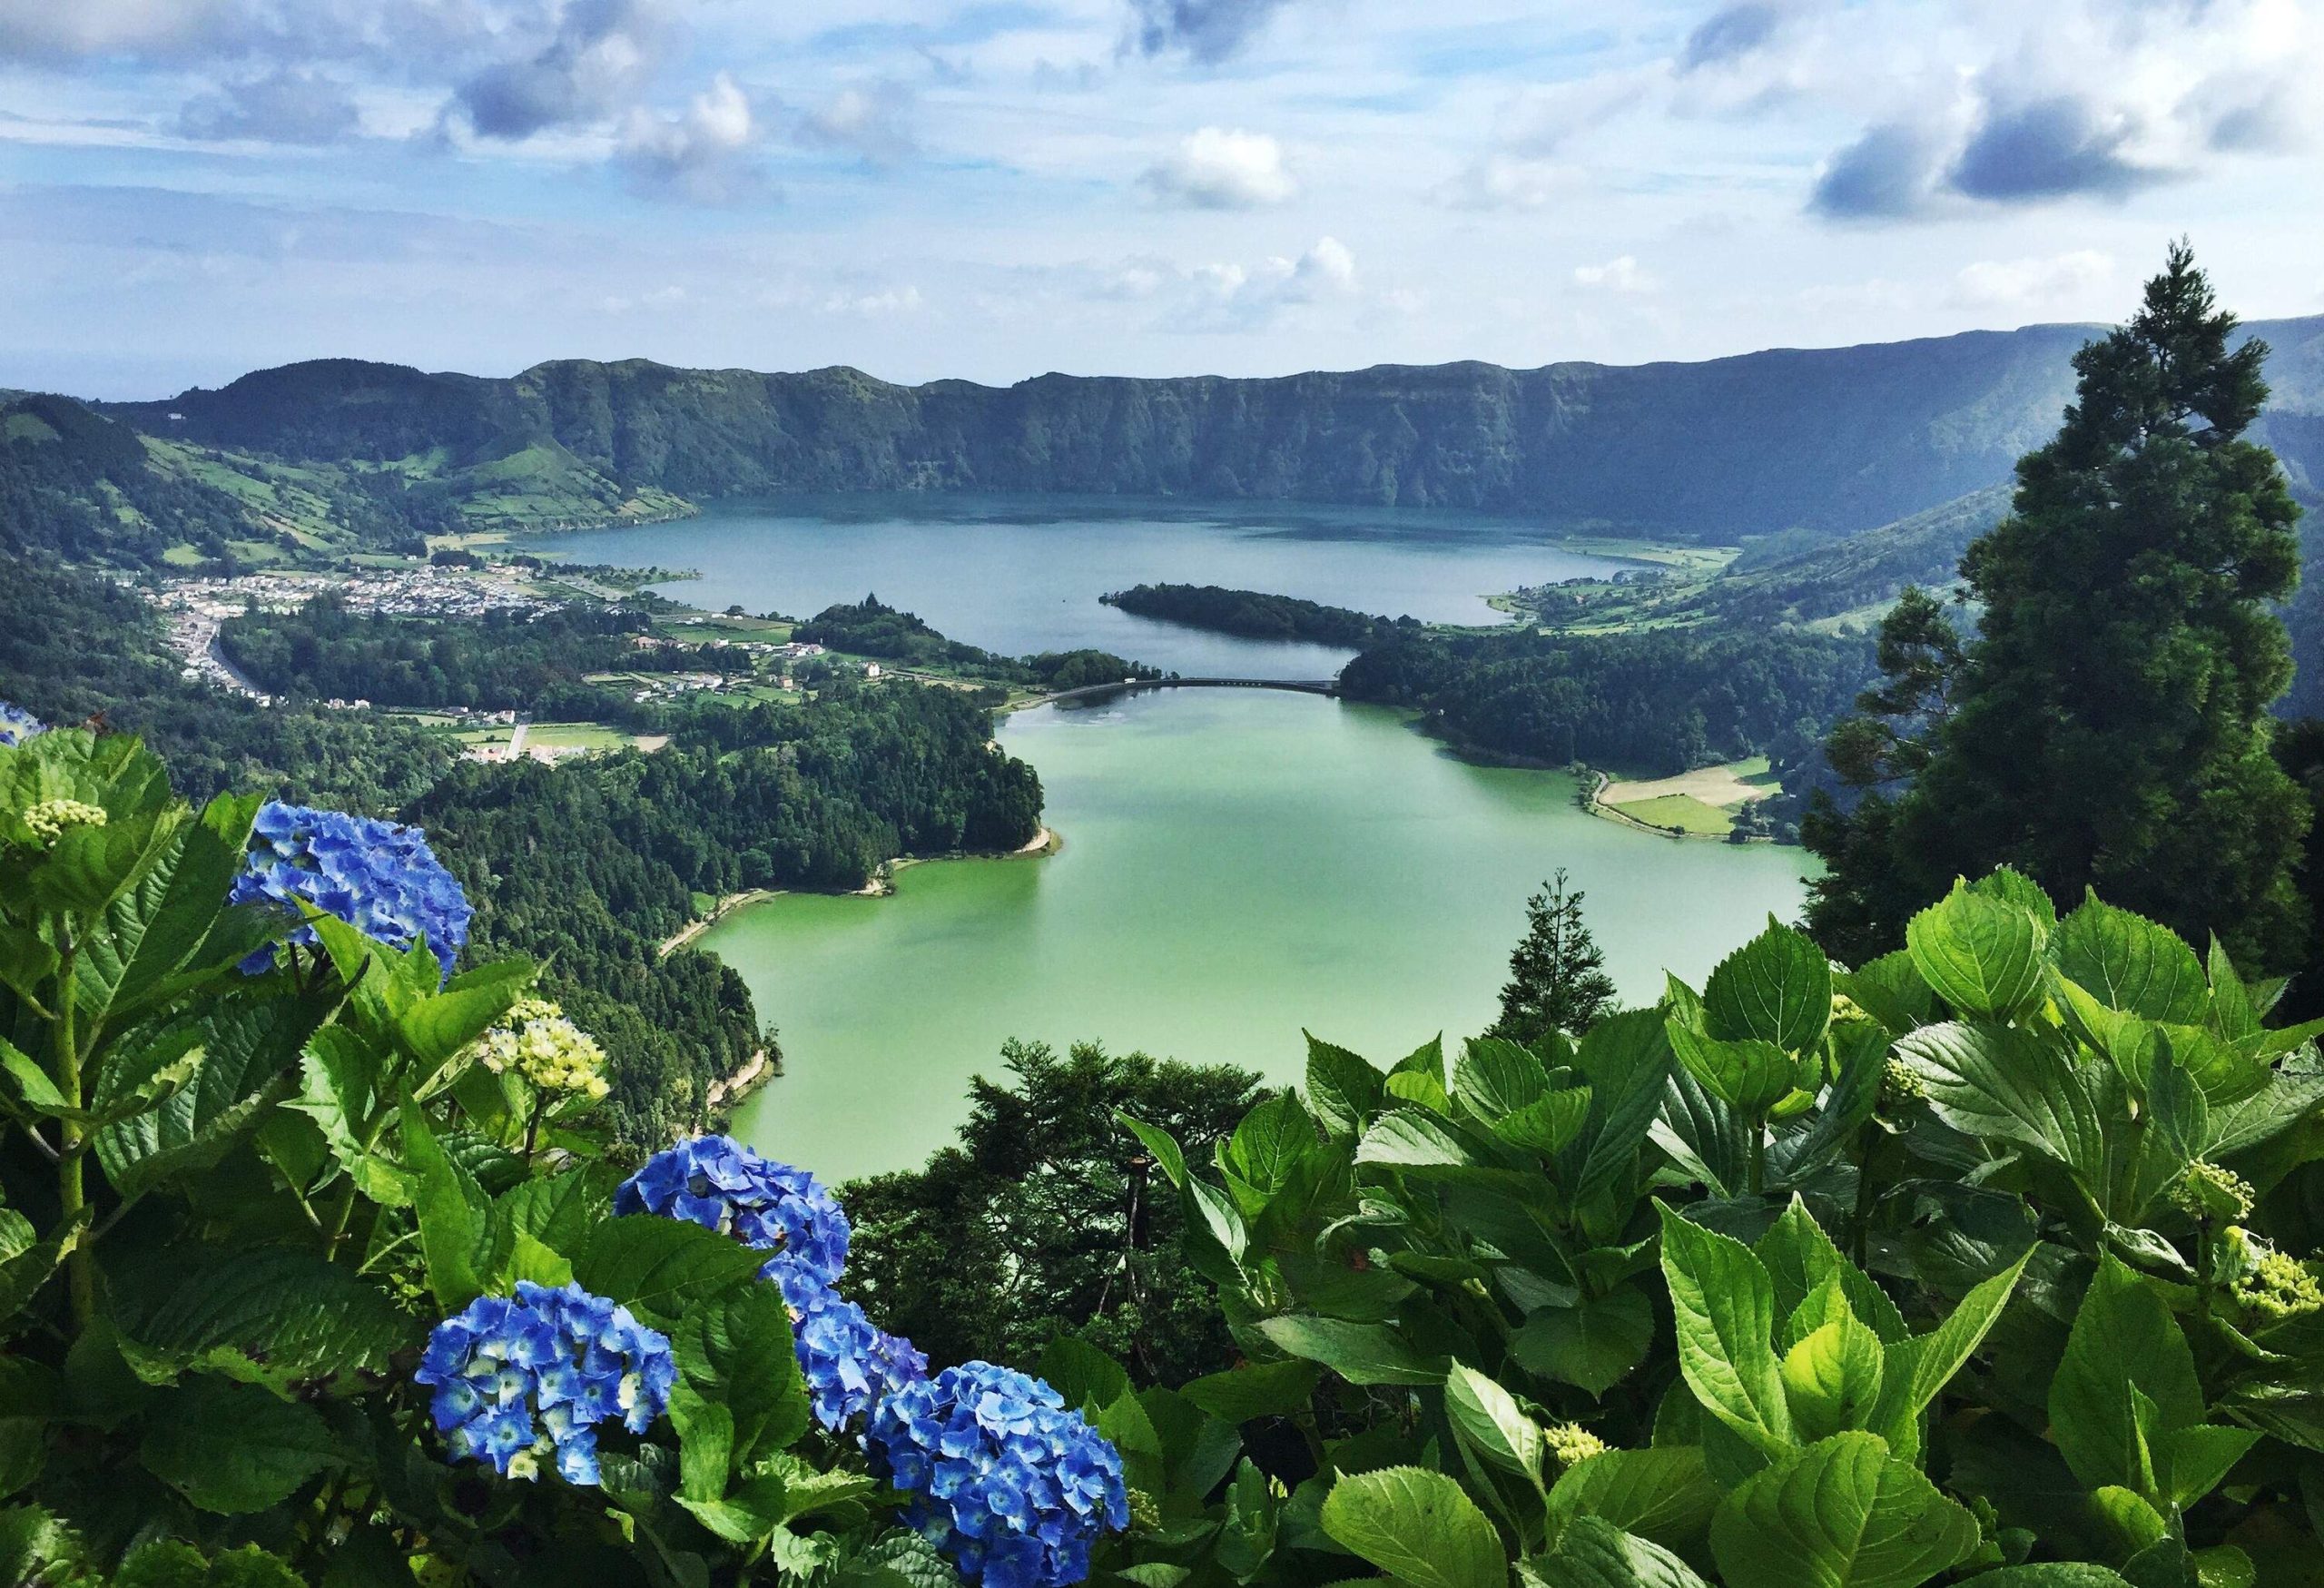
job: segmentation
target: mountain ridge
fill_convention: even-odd
[[[1706,360],[1617,365],[1571,360],[1521,370],[1474,360],[1263,377],[1118,377],[1046,373],[1004,387],[953,379],[901,386],[843,364],[795,372],[687,369],[646,360],[549,360],[507,378],[342,360],[307,360],[157,402],[91,405],[153,437],[294,460],[356,464],[447,498],[477,527],[540,475],[609,517],[728,497],[854,490],[974,490],[1439,507],[1539,515],[1555,528],[1728,542],[1789,530],[1830,538],[1908,517],[2007,479],[2016,457],[2051,434],[2072,391],[2071,353],[2102,327],[2062,323],[1830,349],[1775,349]],[[2261,428],[2306,497],[2324,479],[2324,316],[2251,324],[2273,344],[2277,399]]]

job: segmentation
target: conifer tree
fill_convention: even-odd
[[[1962,564],[1967,599],[1983,607],[1974,638],[1955,661],[1927,626],[1926,605],[1902,614],[1920,636],[1883,636],[1890,688],[1866,696],[1868,715],[1887,725],[1844,725],[1829,746],[1837,768],[1861,785],[1908,775],[1902,794],[1873,796],[1845,818],[1827,804],[1805,825],[1808,843],[1829,864],[1808,913],[1828,950],[1853,960],[1900,944],[1905,919],[1962,876],[2011,863],[2069,904],[2090,887],[2200,942],[2215,932],[2240,961],[2283,969],[2298,956],[2307,922],[2293,881],[2309,818],[2305,799],[2271,759],[2270,707],[2292,676],[2288,638],[2272,608],[2297,582],[2296,508],[2273,453],[2241,438],[2265,401],[2263,342],[2235,343],[2235,326],[2182,242],[2147,287],[2137,316],[2076,354],[2077,396],[2054,439],[2020,460],[2013,515],[1971,547]]]
[[[1502,991],[1500,1017],[1486,1034],[1531,1046],[1555,1031],[1581,1033],[1611,1008],[1617,990],[1602,970],[1602,954],[1582,917],[1583,892],[1569,889],[1567,871],[1561,867],[1542,890],[1527,901],[1528,932],[1511,956],[1512,979]]]

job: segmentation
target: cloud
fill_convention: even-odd
[[[1174,296],[1178,300],[1164,322],[1176,330],[1206,332],[1249,331],[1272,326],[1288,311],[1354,296],[1357,286],[1356,262],[1351,250],[1326,235],[1296,259],[1275,256],[1252,265],[1236,261],[1205,263],[1167,277],[1148,261],[1135,261],[1130,268],[1108,279],[1105,294],[1119,297]]]
[[[729,203],[763,192],[764,177],[750,158],[760,131],[749,99],[730,76],[723,73],[679,114],[667,117],[639,107],[632,110],[624,125],[616,159],[629,175],[634,189],[648,196],[675,198],[701,203]]]
[[[1623,294],[1636,294],[1652,291],[1659,283],[1640,268],[1633,256],[1622,255],[1603,263],[1579,266],[1571,273],[1577,286]]]
[[[1130,0],[1133,44],[1139,52],[1149,56],[1181,51],[1200,64],[1217,64],[1237,54],[1288,0]]]
[[[2115,264],[2111,255],[2085,249],[2045,258],[2028,258],[2007,261],[1976,261],[1958,271],[1950,300],[1955,305],[1973,308],[2016,308],[2074,299],[2111,281]]]
[[[598,123],[632,104],[646,84],[666,44],[667,27],[647,0],[568,0],[553,37],[539,51],[519,60],[502,62],[471,76],[458,88],[456,97],[470,127],[481,137],[516,142],[547,130]]]
[[[2056,94],[2010,106],[1989,104],[1948,176],[1951,186],[1970,198],[2014,202],[2077,194],[2119,196],[2161,179],[2165,173],[2133,163],[2123,153],[2136,129],[2129,117],[2121,111],[2102,111],[2073,94]]]
[[[0,60],[66,60],[91,56],[186,57],[213,50],[248,31],[246,7],[208,0],[0,0]]]
[[[1865,220],[1896,218],[1915,213],[1926,206],[1945,155],[1942,146],[1929,131],[1908,123],[1893,123],[1874,126],[1827,162],[1817,178],[1809,202],[1810,211],[1834,220]]]
[[[1433,202],[1450,208],[1483,211],[1507,209],[1533,210],[1546,205],[1560,193],[1577,188],[1581,177],[1578,169],[1548,161],[1494,153],[1472,163],[1430,192]]]
[[[924,308],[924,300],[917,286],[908,284],[900,288],[891,287],[871,291],[832,293],[826,298],[821,307],[824,314],[847,315],[874,318],[918,312]]]
[[[1285,163],[1282,148],[1275,138],[1260,133],[1207,126],[1186,137],[1169,157],[1145,172],[1139,182],[1165,202],[1206,209],[1253,209],[1282,204],[1295,197],[1298,185]]]
[[[1787,13],[1780,6],[1759,0],[1744,0],[1714,13],[1689,34],[1679,52],[1678,65],[1682,74],[1734,62],[1758,52],[1774,38],[1785,24]]]
[[[288,144],[320,145],[336,142],[357,132],[361,118],[346,86],[315,71],[286,67],[261,77],[224,86],[221,91],[191,99],[181,111],[178,128],[183,136],[199,141],[253,141]]]
[[[801,123],[800,136],[808,143],[854,153],[869,163],[884,166],[898,163],[918,153],[919,145],[911,122],[915,101],[910,88],[899,82],[885,81],[844,88]]]

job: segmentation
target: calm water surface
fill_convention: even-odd
[[[891,899],[793,895],[735,912],[702,940],[741,972],[780,1033],[789,1071],[746,1105],[740,1130],[762,1149],[836,1179],[915,1164],[951,1138],[970,1074],[994,1071],[1003,1039],[1086,1040],[1191,1060],[1240,1062],[1287,1081],[1304,1071],[1303,1028],[1385,1061],[1442,1031],[1453,1041],[1489,1023],[1529,892],[1560,864],[1589,893],[1588,915],[1624,994],[1650,999],[1666,966],[1695,981],[1774,912],[1789,917],[1802,900],[1802,852],[1658,840],[1581,814],[1563,774],[1474,766],[1452,758],[1392,711],[1270,691],[1185,690],[1147,693],[1081,708],[1043,707],[1007,719],[1000,741],[1039,770],[1063,853],[1038,859],[944,861],[903,868]]]
[[[657,587],[674,598],[717,610],[731,605],[803,616],[870,593],[920,616],[949,636],[1011,656],[1089,646],[1189,676],[1324,678],[1335,673],[1352,653],[1322,646],[1238,640],[1131,616],[1098,603],[1099,595],[1143,582],[1187,582],[1264,590],[1386,615],[1474,625],[1500,621],[1484,598],[1522,586],[1614,570],[1624,565],[1558,548],[1541,526],[1466,515],[1273,504],[1194,504],[1105,499],[870,495],[717,505],[701,517],[675,523],[540,537],[534,547],[576,562],[687,567],[703,577]]]

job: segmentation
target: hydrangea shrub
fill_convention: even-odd
[[[732,1237],[749,1248],[773,1253],[761,1273],[776,1280],[787,1273],[823,1287],[836,1283],[844,1267],[851,1234],[846,1216],[826,1189],[810,1172],[768,1159],[727,1136],[695,1137],[658,1152],[617,1189],[614,1204],[616,1214],[651,1213],[684,1219]]]

